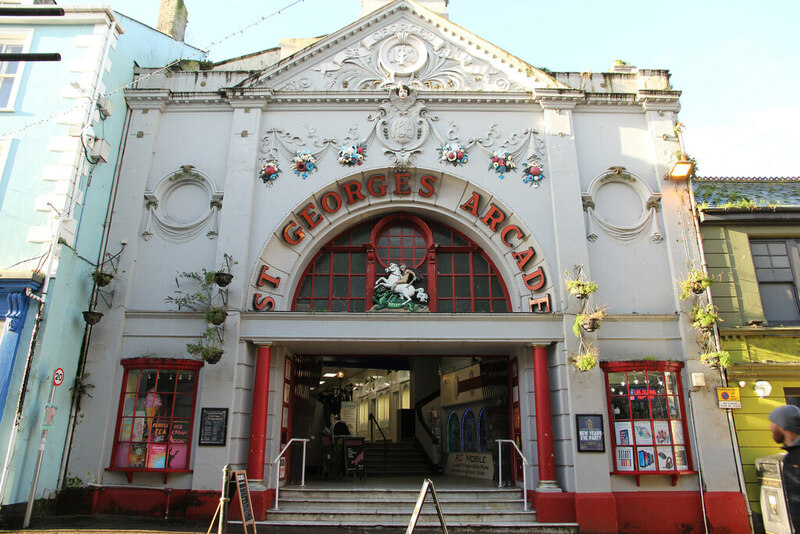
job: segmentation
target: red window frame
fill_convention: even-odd
[[[613,475],[634,475],[638,486],[640,475],[670,475],[675,486],[679,476],[698,473],[693,469],[691,445],[688,429],[681,374],[683,363],[667,361],[618,361],[614,362],[601,362],[600,366],[604,373],[612,448]],[[612,392],[609,377],[613,373],[626,373],[625,390]],[[631,388],[628,380],[630,373],[641,373],[646,376],[641,388]],[[649,418],[635,418],[633,402],[646,403]],[[667,411],[666,417],[654,417],[653,409],[655,399],[662,399]],[[628,410],[627,417],[616,418],[614,400],[624,406],[627,402]],[[660,374],[663,381],[664,392],[650,389],[651,378],[655,378]],[[666,387],[666,372],[675,374],[675,392],[669,392]],[[670,398],[676,401],[679,412],[674,417],[670,411]],[[678,457],[684,457],[683,468],[679,468]],[[624,468],[630,462],[631,469]]]
[[[388,263],[385,252],[398,250],[405,259],[407,251],[412,251],[411,258],[406,264],[418,274],[429,298],[428,305],[431,312],[438,312],[444,303],[446,313],[509,312],[511,308],[507,287],[491,259],[473,242],[452,228],[434,221],[428,222],[411,214],[393,214],[365,222],[349,229],[326,244],[307,265],[294,293],[292,311],[332,311],[334,301],[346,303],[346,309],[334,311],[361,311],[362,304],[365,312],[371,306],[375,279],[383,274]],[[348,256],[349,272],[335,272],[336,254]],[[394,232],[392,227],[413,228],[417,235],[411,246],[404,242],[412,236]],[[366,265],[364,270],[353,271],[353,254],[365,254]],[[348,278],[346,294],[334,295],[334,282],[344,277]],[[364,277],[366,285],[363,296],[353,294],[354,284]],[[399,244],[385,246],[380,241],[382,237],[393,237],[400,240]],[[456,256],[466,256],[466,268],[457,266]],[[322,259],[327,259],[327,265],[320,271],[317,264]],[[365,242],[354,242],[353,233],[360,235]],[[313,308],[315,303],[327,304],[323,310]],[[447,261],[449,265],[439,265],[440,260]],[[419,244],[419,237],[423,238],[424,244]],[[469,288],[466,294],[463,287]]]
[[[199,371],[204,365],[204,361],[177,359],[135,358],[121,361],[124,371],[117,414],[111,460],[111,465],[105,470],[125,472],[130,483],[134,472],[149,472],[164,473],[165,484],[169,473],[190,473],[193,429],[197,397],[197,388],[199,380]],[[188,416],[188,433],[185,444],[185,468],[147,467],[148,459],[144,458],[145,466],[118,465],[118,455],[123,453],[127,444],[128,456],[134,443],[146,447],[148,456],[153,450],[153,446],[164,447],[164,452],[169,458],[172,433],[174,429],[176,400],[180,396],[191,396],[191,409]],[[135,407],[141,394],[140,384],[144,375],[143,371],[175,371],[176,378],[171,393],[156,390],[155,394],[171,395],[172,403],[167,416],[158,417],[154,415],[137,416]],[[182,371],[191,371],[195,374],[190,394],[178,392],[178,374]],[[144,419],[144,424],[148,429],[148,438],[144,440],[133,440],[137,419]],[[155,428],[154,422],[166,423],[167,438],[160,440],[150,439]],[[131,419],[132,423],[129,428],[130,435],[128,439],[120,439],[123,419]],[[140,371],[135,389],[128,390],[128,378],[131,371]],[[132,396],[134,401],[134,416],[124,414],[126,398]],[[126,463],[131,461],[129,455]],[[185,442],[177,442],[183,446]],[[155,397],[151,402],[156,403]]]

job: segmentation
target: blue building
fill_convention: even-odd
[[[29,501],[47,404],[55,407],[34,499],[50,498],[69,481],[64,454],[74,426],[81,423],[75,416],[82,394],[91,394],[91,378],[80,372],[83,350],[91,335],[91,320],[83,311],[102,312],[114,289],[114,282],[101,288],[91,274],[98,270],[113,274],[126,244],[106,242],[105,226],[113,204],[117,177],[116,162],[126,143],[122,137],[128,118],[122,90],[132,83],[135,65],[166,65],[183,58],[204,59],[204,52],[181,42],[187,14],[180,0],[167,15],[172,17],[177,32],[170,36],[101,6],[65,6],[63,16],[45,14],[55,6],[30,6],[31,14],[10,13],[0,2],[0,53],[60,53],[60,62],[0,62],[0,228],[4,229],[0,249],[0,454],[0,503],[5,506]],[[54,370],[63,369],[63,384],[54,386]]]

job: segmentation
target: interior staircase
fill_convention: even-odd
[[[430,475],[431,471],[427,457],[415,440],[411,440],[401,443],[396,443],[380,441],[365,443],[365,456],[367,476],[375,477],[417,476],[421,480]]]

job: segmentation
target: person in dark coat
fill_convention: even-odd
[[[797,533],[800,528],[800,408],[793,405],[786,405],[775,408],[768,417],[771,423],[770,428],[774,439],[777,443],[782,444],[787,453],[783,460],[783,470],[784,490],[787,497],[789,508],[789,513],[793,526],[793,532]]]

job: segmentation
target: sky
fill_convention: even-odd
[[[800,177],[800,44],[796,29],[800,19],[800,0],[767,0],[757,3],[747,0],[677,0],[656,2],[651,0],[495,0],[449,0],[448,14],[451,21],[536,67],[545,67],[553,71],[604,72],[618,59],[641,68],[670,70],[673,88],[682,91],[680,120],[684,125],[685,151],[697,160],[699,176],[738,177]],[[360,0],[184,0],[189,16],[185,42],[207,50],[211,60],[218,61],[277,46],[279,38],[316,37],[331,33],[356,20],[361,14]],[[113,0],[105,3],[126,16],[155,27],[161,0]],[[82,4],[79,0],[56,0],[59,5]]]

